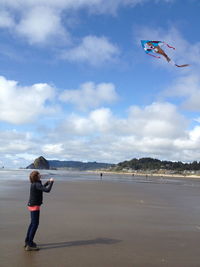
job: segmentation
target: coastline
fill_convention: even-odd
[[[58,168],[56,169],[36,169],[37,170],[43,173],[54,172],[60,172],[65,173],[69,172],[76,173],[74,172],[85,173],[89,173],[100,174],[100,173],[116,175],[142,176],[163,177],[174,178],[172,177],[193,178],[200,178],[200,174],[176,173],[171,173],[173,172],[167,173],[162,172],[156,171],[158,172],[148,171],[119,171],[103,169],[89,170],[82,170],[70,168]],[[12,169],[14,168],[8,169],[10,168],[6,169],[0,169],[0,173],[13,173],[13,175],[16,175],[16,172],[24,172],[27,174],[34,170],[36,170],[34,169],[28,169],[18,168]]]
[[[183,174],[166,174],[160,173],[142,172],[136,172],[116,171],[98,170],[94,171],[86,171],[88,172],[92,172],[100,174],[100,173],[104,174],[123,175],[129,176],[133,176],[140,177],[138,176],[146,177],[144,176],[153,177],[157,177],[162,178],[160,177],[169,178],[189,178],[200,179],[200,175],[188,174],[187,175]]]

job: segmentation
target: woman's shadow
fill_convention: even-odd
[[[100,244],[104,244],[109,245],[114,244],[120,242],[121,242],[121,240],[106,238],[95,238],[97,239],[85,240],[69,241],[65,242],[53,243],[39,244],[40,250],[44,250],[51,249],[67,247],[80,246],[93,245]]]

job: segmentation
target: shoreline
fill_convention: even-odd
[[[199,175],[195,174],[173,174],[161,173],[157,172],[153,173],[149,171],[145,172],[137,172],[131,171],[133,172],[127,171],[117,171],[103,170],[97,169],[99,170],[76,170],[60,169],[54,170],[48,169],[50,170],[41,169],[37,169],[44,175],[56,175],[58,172],[58,175],[68,173],[74,174],[77,173],[92,174],[100,175],[101,173],[106,175],[119,175],[124,176],[141,177],[166,178],[171,179],[175,178],[186,179],[200,179],[200,173]],[[20,178],[21,172],[24,172],[24,175],[27,175],[33,170],[29,169],[4,169],[0,169],[0,173],[1,175],[9,173],[9,178],[11,174],[15,178],[18,174]],[[2,176],[3,180],[7,180]]]
[[[44,179],[49,177],[52,176],[56,178],[57,176],[58,178],[66,176],[66,180],[78,180],[80,179],[90,180],[92,176],[93,173],[94,175],[94,180],[98,180],[98,179],[102,180],[104,176],[111,180],[117,178],[124,179],[128,178],[128,179],[132,178],[134,181],[134,178],[153,179],[153,178],[158,179],[180,179],[182,180],[187,179],[188,181],[193,179],[194,180],[200,180],[200,175],[190,174],[170,174],[162,173],[140,172],[121,171],[99,170],[86,170],[82,171],[76,170],[63,170],[56,169],[58,170],[53,170],[49,169],[51,170],[39,170],[44,177]],[[28,175],[32,170],[15,169],[9,170],[5,169],[1,171],[0,172],[0,182],[3,183],[14,181],[23,181],[28,179]],[[87,179],[87,173],[89,178],[90,179]],[[65,180],[65,179],[60,178],[63,180]],[[102,177],[101,175],[102,172]]]
[[[110,171],[98,170],[96,171],[86,171],[88,172],[92,172],[100,174],[100,173],[105,174],[111,174],[115,175],[117,174],[122,175],[137,176],[135,177],[140,176],[144,177],[145,176],[152,177],[156,177],[175,178],[189,178],[200,179],[200,175],[196,175],[190,174],[192,175],[176,174],[170,174],[154,173],[146,172],[148,173],[143,172],[143,173],[134,172],[116,171]]]

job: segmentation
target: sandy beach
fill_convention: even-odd
[[[0,188],[0,267],[42,267],[46,266],[51,267],[147,267],[167,266],[174,267],[200,267],[199,245],[200,239],[200,187],[195,185],[187,186],[177,184],[117,182],[105,181],[60,181],[55,183],[51,193],[44,195],[44,203],[41,209],[40,225],[35,240],[42,249],[38,252],[28,252],[23,249],[25,235],[29,221],[29,213],[26,207],[29,191],[29,182],[20,181],[15,183],[9,182]]]

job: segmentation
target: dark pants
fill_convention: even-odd
[[[37,211],[32,211],[30,212],[31,218],[31,222],[28,229],[25,241],[25,243],[29,245],[30,246],[34,245],[33,244],[33,240],[39,224],[40,211],[39,210]]]

